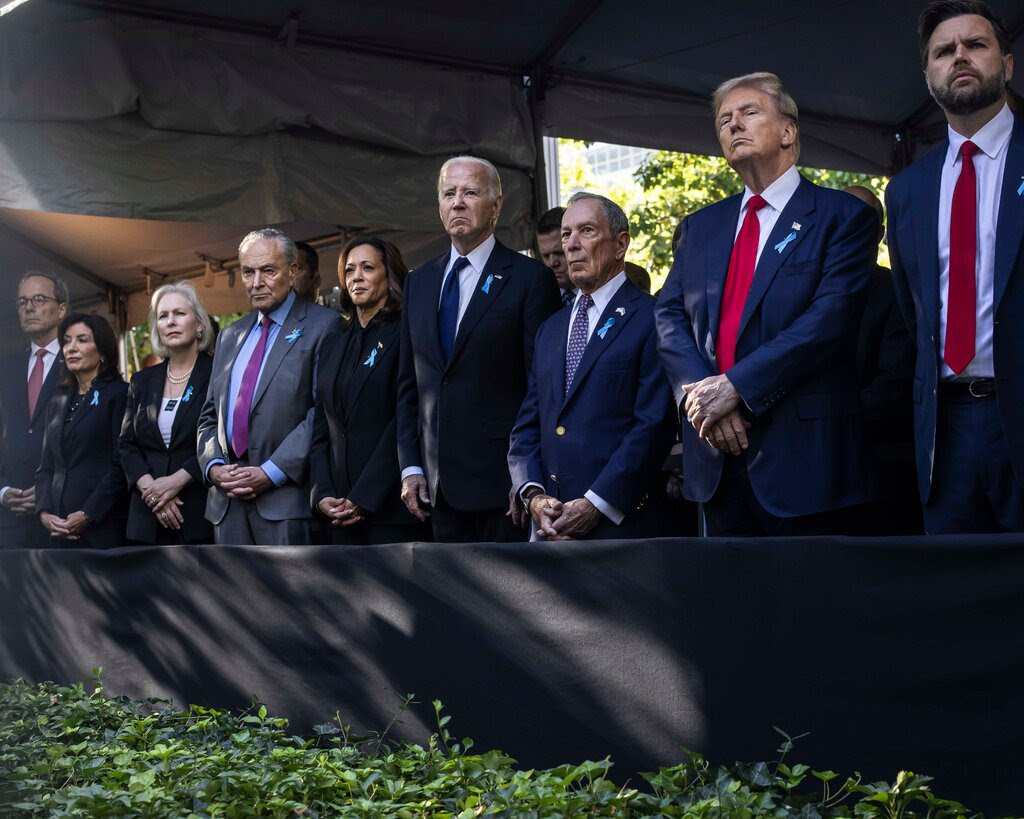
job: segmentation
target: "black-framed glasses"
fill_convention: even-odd
[[[29,298],[23,297],[18,297],[16,300],[16,305],[18,309],[23,309],[31,302],[34,307],[39,308],[43,307],[48,301],[59,302],[59,299],[53,297],[49,297],[42,294],[37,294]]]

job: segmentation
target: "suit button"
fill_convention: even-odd
[[[555,430],[556,435],[560,436],[564,436],[566,431],[564,427],[565,426],[558,426]]]
[[[552,481],[557,483],[557,477],[555,474],[551,474],[550,477],[550,478]]]

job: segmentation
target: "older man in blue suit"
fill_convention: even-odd
[[[917,346],[914,392],[917,471],[926,529],[929,533],[1024,531],[1024,294],[1024,121],[1007,106],[1007,84],[1014,70],[1007,29],[986,3],[975,0],[943,0],[928,4],[920,18],[921,55],[928,88],[947,117],[949,135],[940,146],[892,180],[887,190],[890,253],[897,296]]]
[[[831,534],[851,530],[854,510],[874,495],[855,365],[857,325],[875,259],[876,214],[864,204],[843,192],[820,188],[802,178],[794,166],[799,155],[798,108],[774,74],[758,73],[728,80],[714,93],[714,114],[724,157],[743,180],[746,190],[686,218],[674,263],[656,309],[661,355],[683,419],[684,495],[703,504],[707,531],[713,535]]]
[[[660,536],[660,467],[672,443],[675,422],[670,388],[659,362],[653,312],[654,299],[627,280],[623,261],[629,242],[628,222],[621,208],[604,197],[581,191],[572,197],[562,219],[561,236],[570,278],[578,291],[574,302],[544,322],[538,331],[527,393],[512,433],[508,461],[512,483],[523,507],[529,510],[538,537],[555,540],[590,538],[639,538]]]

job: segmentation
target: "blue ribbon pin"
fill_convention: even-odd
[[[187,402],[190,400],[193,390],[192,385],[188,386],[184,395],[182,398],[182,402]]]
[[[363,362],[363,366],[371,367],[374,366],[375,360],[377,353],[377,349],[372,349],[367,359]]]
[[[286,341],[291,344],[300,337],[303,333],[302,329],[296,328],[291,333],[286,336]]]
[[[797,232],[791,232],[786,238],[773,247],[777,252],[781,254],[790,242],[797,238]]]
[[[609,317],[606,321],[604,325],[597,330],[597,335],[603,340],[605,336],[614,323],[614,317]]]
[[[93,397],[90,403],[91,406],[99,406],[99,394],[98,390],[94,390]]]
[[[489,290],[494,278],[493,274],[489,274],[486,280],[481,289],[484,294],[489,294]]]
[[[1018,188],[1017,191],[1017,195],[1019,196],[1024,195],[1024,182],[1023,180],[1021,184]]]

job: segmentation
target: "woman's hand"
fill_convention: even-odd
[[[63,518],[48,512],[41,512],[40,517],[41,524],[45,527],[52,537],[68,537],[68,522]]]
[[[167,529],[178,530],[182,527],[184,520],[180,507],[184,504],[181,499],[174,495],[169,498],[168,501],[156,509],[152,510],[161,526]]]
[[[156,514],[169,504],[191,480],[191,476],[184,469],[180,469],[170,476],[153,479],[148,475],[144,476],[137,482],[144,501],[151,510]],[[143,483],[147,477],[151,479],[143,487]]]

